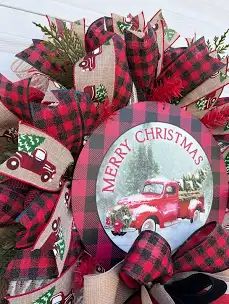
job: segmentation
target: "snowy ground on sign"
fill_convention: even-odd
[[[202,213],[199,220],[193,223],[190,223],[190,220],[186,219],[180,219],[177,223],[167,227],[163,228],[160,228],[157,224],[157,233],[158,233],[166,239],[170,245],[172,250],[174,250],[178,248],[191,234],[202,226],[204,225],[206,219],[204,215]],[[137,231],[125,233],[127,234],[123,236],[114,236],[111,232],[106,230],[107,233],[111,240],[121,249],[126,252],[128,252],[133,243],[137,237],[138,236],[138,232]]]

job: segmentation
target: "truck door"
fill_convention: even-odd
[[[166,222],[170,222],[176,220],[178,216],[179,208],[178,209],[179,205],[178,199],[177,188],[173,185],[167,185],[165,188],[165,192],[163,202],[163,210],[164,218]]]

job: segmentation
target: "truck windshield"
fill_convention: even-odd
[[[41,150],[37,150],[35,154],[36,159],[39,161],[43,161],[45,158],[45,152]]]
[[[148,184],[144,186],[143,193],[147,193],[162,194],[163,190],[163,184],[158,183],[154,183],[152,184]]]

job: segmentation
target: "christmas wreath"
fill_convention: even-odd
[[[0,140],[1,144],[0,167],[0,240],[1,244],[0,295],[2,303],[78,303],[82,300],[80,292],[83,275],[94,271],[95,261],[85,251],[77,230],[77,222],[73,222],[71,200],[71,182],[74,168],[83,146],[95,128],[103,122],[113,118],[118,110],[129,104],[146,101],[174,104],[185,109],[200,119],[218,142],[229,174],[229,97],[220,97],[224,87],[229,83],[227,50],[229,46],[226,42],[227,30],[221,37],[215,37],[213,43],[204,39],[186,38],[187,45],[183,47],[174,47],[179,34],[168,26],[160,10],[147,24],[142,13],[136,16],[129,14],[127,18],[114,14],[110,17],[102,17],[95,21],[85,30],[85,19],[67,23],[55,18],[48,17],[49,26],[37,25],[45,35],[43,40],[34,39],[29,47],[16,55],[17,59],[11,67],[20,80],[13,82],[0,74]],[[123,206],[110,212],[110,221],[105,224],[116,224],[116,233],[130,226],[131,214],[127,207]],[[192,182],[198,189],[198,176],[184,177],[182,182],[184,190]],[[228,269],[227,263],[223,270]]]

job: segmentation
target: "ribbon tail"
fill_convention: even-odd
[[[136,291],[130,289],[121,281],[119,277],[119,273],[122,263],[122,261],[107,272],[95,275],[88,275],[84,276],[84,296],[83,294],[84,299],[83,303],[86,304],[108,304],[106,303],[113,304],[122,304]]]
[[[147,290],[143,285],[141,288],[141,298],[142,304],[158,304],[155,302],[153,302]]]
[[[175,303],[168,293],[166,291],[163,285],[159,284],[155,284],[152,288],[151,287],[150,294],[156,302],[154,303],[162,304],[175,304]],[[153,303],[155,302],[151,302]]]

